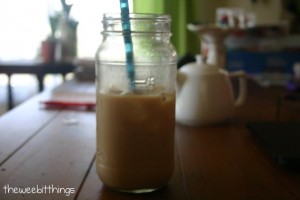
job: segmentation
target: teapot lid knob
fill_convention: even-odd
[[[207,56],[203,56],[199,54],[198,53],[195,57],[196,59],[196,63],[199,64],[206,64],[207,58]]]

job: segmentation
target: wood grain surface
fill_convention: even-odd
[[[203,127],[189,127],[177,124],[175,135],[175,171],[170,181],[166,186],[155,192],[147,194],[126,194],[114,191],[104,185],[98,177],[95,168],[96,130],[96,123],[95,112],[78,109],[48,109],[40,106],[39,102],[46,99],[57,98],[72,100],[89,99],[94,102],[94,84],[80,83],[72,81],[66,83],[53,91],[47,91],[35,97],[4,115],[0,117],[0,199],[67,199],[94,200],[98,199],[107,200],[128,200],[151,199],[172,200],[231,199],[251,200],[280,199],[284,200],[295,199],[300,199],[300,173],[296,171],[290,171],[280,167],[259,143],[246,127],[246,122],[259,120],[300,120],[300,112],[294,112],[300,108],[299,103],[291,102],[285,100],[281,102],[281,115],[278,119],[278,101],[284,94],[283,88],[261,88],[251,82],[248,87],[249,91],[247,101],[245,105],[237,109],[233,119],[223,124]],[[6,194],[3,186],[20,187],[20,188],[50,186],[64,188],[73,188],[74,192],[68,195],[63,192],[36,194]]]

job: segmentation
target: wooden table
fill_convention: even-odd
[[[245,126],[246,122],[253,120],[275,120],[277,111],[276,107],[278,98],[282,93],[282,89],[263,89],[253,84],[249,84],[249,95],[247,103],[236,111],[234,119],[230,123],[217,126],[203,127],[187,127],[177,124],[175,136],[176,144],[176,166],[174,174],[167,186],[153,193],[140,195],[125,194],[113,191],[103,185],[95,172],[95,155],[96,139],[95,112],[83,110],[53,109],[44,109],[38,102],[50,98],[76,98],[94,101],[94,84],[67,82],[53,92],[44,92],[7,113],[0,118],[0,199],[75,199],[130,200],[153,199],[169,200],[233,199],[250,200],[280,199],[284,200],[295,199],[300,199],[300,173],[286,170],[280,167],[258,142]],[[46,188],[43,194],[19,194],[5,193],[5,188],[20,188],[33,187],[37,188],[48,187],[64,188],[64,191],[45,194]],[[300,120],[300,114],[291,106],[299,106],[284,102],[284,110],[281,114],[281,120]],[[69,190],[70,195],[66,196]]]
[[[47,74],[61,74],[64,78],[67,73],[73,72],[75,68],[74,64],[70,62],[59,62],[47,63],[39,61],[1,61],[0,64],[0,74],[3,73],[7,75],[8,77],[7,91],[8,103],[8,109],[10,109],[14,107],[13,103],[13,99],[11,83],[11,75],[16,74],[31,74],[35,75],[38,81],[38,89],[40,92],[43,91],[44,87],[44,76]]]

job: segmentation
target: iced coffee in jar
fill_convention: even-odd
[[[103,40],[96,54],[97,113],[97,141],[96,164],[97,172],[102,182],[109,187],[121,191],[138,193],[143,192],[150,192],[162,187],[169,181],[173,173],[174,165],[174,137],[175,115],[175,103],[176,53],[170,41],[170,17],[166,15],[138,14],[130,14],[131,33],[122,31],[122,25],[120,14],[105,14],[103,18]],[[128,56],[126,50],[126,34],[130,34],[130,38],[132,43],[133,73],[128,77]]]

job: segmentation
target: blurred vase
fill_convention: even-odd
[[[71,61],[75,59],[77,55],[77,30],[78,22],[64,16],[63,15],[60,19],[56,32],[55,36],[56,40],[55,55],[55,61],[59,62],[64,61]]]

